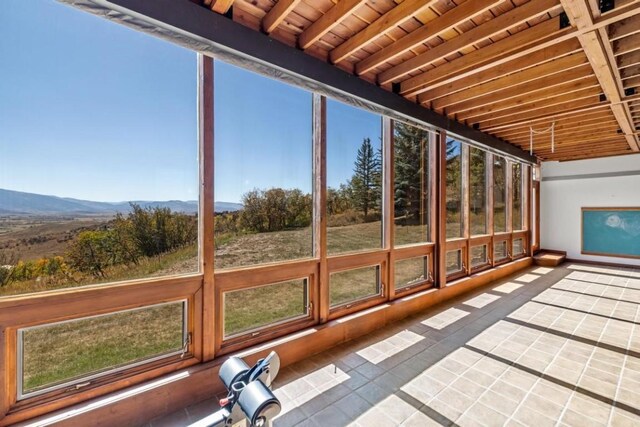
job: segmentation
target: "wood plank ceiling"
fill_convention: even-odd
[[[542,160],[572,160],[634,153],[639,150],[640,112],[640,0],[268,0],[193,0],[217,13],[227,14],[231,19],[322,59],[437,112],[493,135],[526,150],[530,150],[530,128],[540,132],[555,124],[555,146],[553,150],[549,133],[534,136],[533,153]]]

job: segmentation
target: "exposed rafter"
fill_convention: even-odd
[[[330,59],[333,64],[342,61],[355,51],[374,40],[388,31],[395,26],[398,25],[432,5],[437,0],[406,0],[401,3],[364,28],[346,41],[335,48],[330,53]]]
[[[210,6],[213,11],[218,13],[223,14],[227,13],[233,4],[235,0],[214,0],[210,1],[211,5],[212,6]]]
[[[269,12],[265,16],[262,21],[262,28],[264,32],[268,34],[275,30],[285,18],[297,5],[301,0],[279,0]]]
[[[378,77],[379,83],[384,84],[394,81],[451,54],[484,40],[547,12],[559,6],[559,0],[538,0],[529,2],[482,24],[450,40],[400,64],[382,73]]]
[[[433,24],[423,26],[401,38],[390,45],[371,55],[356,64],[355,69],[356,73],[360,75],[370,71],[381,64],[390,60],[418,46],[465,21],[485,12],[503,1],[504,0],[494,0],[487,2],[469,0],[445,13],[433,22]]]
[[[620,78],[616,79],[617,68],[615,63],[611,63],[612,54],[611,46],[605,31],[594,30],[583,32],[577,36],[589,60],[606,98],[612,103],[610,107],[620,126],[631,149],[635,151],[639,151],[638,139],[634,132],[633,122],[629,114],[628,107],[620,103],[623,96]],[[564,8],[573,26],[581,30],[594,27],[594,20],[592,12],[586,0],[561,0]]]
[[[329,63],[364,80],[374,83],[448,119],[474,127],[523,148],[529,136],[529,125],[544,127],[554,122],[558,137],[554,159],[573,158],[578,154],[592,156],[636,150],[640,117],[640,0],[616,0],[609,9],[601,12],[601,0],[462,0],[446,1],[424,0],[385,1],[349,0],[272,0],[253,2],[236,2],[232,19]],[[575,138],[585,140],[589,137],[586,153],[576,153]],[[536,154],[549,159],[545,145],[541,144]],[[214,0],[199,0],[210,8],[215,4]],[[627,148],[621,147],[619,141],[628,141]],[[596,138],[608,142],[598,146]],[[570,21],[561,12],[567,11]]]
[[[307,49],[309,47],[361,6],[366,3],[367,0],[341,0],[321,17],[301,33],[298,38],[298,46],[303,49]]]

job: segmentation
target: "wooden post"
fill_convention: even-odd
[[[436,231],[436,239],[435,256],[437,264],[436,273],[436,286],[442,288],[446,286],[446,135],[445,131],[440,131],[439,136],[437,155],[437,173],[435,181],[438,183],[436,190],[437,194],[437,201],[436,208],[438,213],[438,217]]]
[[[389,118],[385,116],[382,118],[383,138],[383,156],[382,160],[383,164],[383,210],[382,214],[383,234],[383,247],[387,250],[389,254],[387,258],[388,266],[386,270],[386,278],[384,282],[385,288],[383,289],[384,295],[388,300],[392,299],[395,293],[394,277],[395,265],[394,253],[395,231],[394,187],[394,139],[393,130],[394,122]]]
[[[314,256],[319,259],[319,269],[315,295],[318,295],[318,307],[314,309],[314,317],[322,323],[327,322],[329,318],[330,302],[329,277],[327,259],[327,193],[326,184],[327,180],[326,161],[326,97],[314,93],[313,98],[313,145],[314,179]]]
[[[466,243],[462,250],[461,256],[463,264],[463,268],[466,276],[471,272],[470,259],[470,249],[469,240],[471,235],[470,226],[470,147],[466,144],[460,143],[461,147],[461,189],[462,187],[460,214],[463,222],[462,226],[463,230],[462,237],[466,239]]]
[[[510,233],[511,233],[509,238],[507,241],[507,253],[509,258],[511,258],[512,246],[511,248],[513,233],[513,224],[512,220],[513,208],[513,162],[508,159],[505,163],[505,179],[506,185],[505,208],[505,230]]]
[[[487,232],[491,237],[487,250],[487,255],[489,263],[493,266],[493,246],[494,224],[494,155],[488,152],[487,151],[486,156],[487,167],[486,168],[486,179],[487,183],[486,187],[487,225]]]
[[[202,299],[202,320],[195,322],[195,331],[201,330],[202,338],[202,355],[195,355],[205,361],[214,359],[215,327],[214,256],[214,91],[214,72],[213,59],[202,54],[198,54],[198,120],[200,196],[199,211],[199,250],[200,270],[203,274]]]

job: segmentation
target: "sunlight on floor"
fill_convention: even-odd
[[[423,337],[413,332],[405,330],[376,343],[375,343],[356,352],[355,353],[373,364],[377,364],[390,357],[401,352],[402,351],[423,340]]]
[[[463,304],[471,306],[477,308],[482,308],[486,306],[499,299],[500,299],[500,296],[490,294],[484,293],[463,302]]]
[[[542,275],[547,274],[553,271],[553,269],[552,268],[544,267],[540,267],[532,271],[532,273]]]
[[[540,276],[534,274],[530,274],[528,273],[515,278],[514,280],[521,282],[528,283],[530,283],[540,278]]]
[[[312,400],[328,390],[348,380],[350,376],[333,364],[330,364],[300,377],[274,390],[274,394],[279,398],[282,404],[282,415],[294,408]]]
[[[623,276],[640,278],[640,267],[631,269],[632,268],[610,268],[594,266],[572,264],[567,266],[566,268],[579,271],[588,272],[608,274],[619,276]]]
[[[452,324],[461,319],[469,314],[469,312],[463,310],[457,309],[452,307],[436,315],[426,319],[420,323],[424,325],[435,329],[440,330]]]
[[[492,289],[492,291],[501,292],[499,293],[509,294],[518,289],[524,286],[525,285],[508,282],[503,284]]]

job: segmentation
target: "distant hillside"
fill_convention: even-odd
[[[103,214],[127,213],[131,210],[130,203],[135,203],[144,208],[151,207],[165,207],[177,212],[196,213],[198,208],[198,201],[182,201],[178,200],[164,201],[129,201],[113,203],[82,200],[14,191],[10,190],[0,189],[0,214],[9,215],[36,215]],[[242,204],[223,202],[215,202],[215,212],[234,211],[242,209]]]

